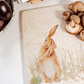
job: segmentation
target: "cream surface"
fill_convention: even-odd
[[[52,37],[55,42],[57,46],[56,50],[55,50],[57,58],[58,61],[61,67],[62,72],[61,79],[60,77],[61,81],[62,82],[58,82],[58,84],[76,84],[83,84],[84,82],[84,77],[81,76],[81,74],[84,74],[84,50],[83,45],[84,47],[84,42],[80,40],[78,36],[72,35],[66,32],[65,27],[66,22],[63,20],[62,13],[67,10],[68,12],[68,5],[63,5],[59,6],[54,6],[48,7],[37,9],[31,10],[27,10],[22,12],[22,25],[23,39],[24,53],[25,57],[25,61],[26,79],[28,84],[29,84],[30,81],[32,76],[31,72],[28,66],[30,65],[30,62],[34,62],[34,55],[37,58],[39,56],[41,47],[43,45],[44,41],[48,35],[49,32],[51,28],[52,28],[56,25],[58,25],[58,27],[53,37]],[[46,64],[45,63],[45,67],[47,67],[46,72],[47,75],[53,77],[55,72],[53,68],[53,65],[51,61],[50,63]],[[45,84],[44,79],[41,83],[41,84]],[[57,84],[57,82],[52,82],[52,84]],[[52,74],[49,74],[49,72],[51,73],[52,71]],[[70,27],[69,29],[72,31]],[[48,70],[49,69],[51,70]]]

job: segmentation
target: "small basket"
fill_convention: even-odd
[[[4,27],[0,32],[1,33],[5,32],[8,28],[12,21],[13,21],[15,13],[14,15],[14,5],[13,0],[6,0],[9,4],[12,10],[12,14],[13,12],[12,17],[10,20]]]

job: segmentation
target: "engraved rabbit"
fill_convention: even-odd
[[[50,31],[48,37],[46,37],[46,41],[45,39],[44,44],[41,49],[41,54],[39,62],[39,67],[40,69],[39,70],[40,72],[44,77],[46,83],[50,83],[52,81],[59,82],[60,80],[61,73],[61,69],[59,64],[57,60],[57,57],[54,50],[56,47],[56,45],[53,39],[51,38],[54,34],[58,26],[59,25],[54,26]]]

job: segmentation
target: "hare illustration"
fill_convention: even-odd
[[[59,26],[57,25],[51,29],[49,33],[48,37],[46,37],[46,41],[45,39],[44,44],[41,49],[41,55],[39,61],[39,67],[40,69],[39,70],[40,72],[44,77],[46,83],[50,83],[52,81],[59,82],[60,81],[61,71],[60,65],[59,65],[57,61],[57,57],[54,50],[56,47],[56,45],[54,41],[51,37],[52,36],[53,36],[55,32],[57,27]]]

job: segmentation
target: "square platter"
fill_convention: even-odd
[[[40,65],[39,66],[40,54],[41,54],[40,51],[43,45],[45,40],[47,36],[48,37],[49,32],[54,26],[58,25],[58,26],[55,33],[51,38],[55,41],[56,46],[57,46],[55,50],[56,55],[58,64],[60,65],[61,71],[60,81],[59,82],[51,81],[52,84],[68,84],[83,84],[84,82],[84,48],[84,42],[81,40],[80,40],[78,35],[72,35],[66,32],[65,27],[66,21],[63,20],[63,16],[62,15],[64,11],[71,11],[68,8],[68,4],[64,5],[54,6],[52,6],[40,8],[35,9],[25,10],[21,12],[22,18],[21,17],[22,23],[21,22],[22,26],[23,42],[24,53],[25,65],[26,74],[26,78],[27,84],[43,84],[47,84],[47,83],[45,83],[45,77],[42,76],[44,75],[39,73],[39,69]],[[52,66],[50,62],[50,64],[48,69],[52,74],[54,73],[52,69],[51,68],[53,65]],[[49,82],[48,84],[51,84]]]

